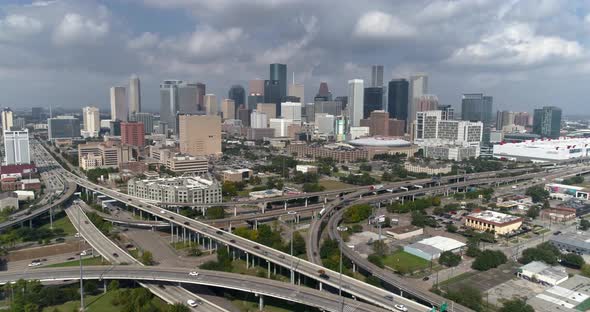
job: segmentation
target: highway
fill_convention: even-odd
[[[88,219],[87,215],[83,212],[82,208],[76,205],[65,210],[67,215],[71,222],[80,234],[100,255],[111,263],[121,265],[126,264],[143,266],[143,264],[133,257],[125,250],[119,247],[107,237]],[[171,304],[178,302],[185,303],[189,299],[194,299],[198,297],[179,286],[168,286],[162,289],[155,284],[146,282],[140,284],[149,290],[154,294]],[[219,307],[202,298],[198,298],[204,303],[192,309],[194,311],[214,311],[225,312],[226,310]]]
[[[134,280],[146,282],[166,282],[194,284],[232,289],[285,300],[310,306],[327,311],[340,312],[344,301],[344,311],[373,312],[384,312],[388,310],[378,308],[372,305],[346,298],[342,298],[331,293],[268,279],[230,273],[200,270],[198,277],[189,276],[188,271],[184,269],[126,266],[90,266],[84,268],[84,279],[101,280]],[[62,268],[36,269],[25,272],[0,272],[0,284],[10,283],[20,279],[37,280],[44,282],[71,280],[76,280],[80,278],[79,268]]]

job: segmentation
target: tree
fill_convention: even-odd
[[[458,265],[461,261],[461,256],[454,253],[450,251],[446,251],[442,253],[441,254],[438,261],[442,265],[444,265],[448,267],[454,267]]]
[[[294,255],[302,255],[306,253],[306,243],[304,237],[298,232],[294,232],[293,235],[293,251]]]
[[[533,219],[537,218],[539,215],[539,208],[536,206],[532,206],[528,209],[527,213],[527,217],[529,217]]]
[[[233,197],[237,196],[238,193],[237,188],[234,182],[228,181],[227,181],[223,183],[222,188],[222,192],[223,196]]]
[[[531,196],[532,199],[534,203],[542,202],[549,197],[549,192],[545,190],[542,186],[532,186],[528,188],[527,189],[525,193],[527,196]]]
[[[378,240],[379,241],[375,241],[372,245],[374,253],[380,256],[384,256],[389,253],[389,247],[384,241]]]
[[[113,280],[109,283],[108,287],[108,291],[115,291],[119,289],[119,281],[117,280]]]
[[[584,231],[587,231],[590,227],[590,221],[586,219],[582,219],[580,222],[580,229]]]
[[[542,261],[548,264],[553,265],[558,263],[558,259],[560,255],[560,251],[554,246],[548,242],[540,244],[536,247],[528,248],[523,251],[522,256],[518,261],[524,264],[527,264],[533,261]]]
[[[456,290],[449,290],[447,294],[447,298],[470,308],[476,311],[481,311],[483,303],[481,291],[474,287],[470,287],[465,285]]]
[[[224,207],[220,206],[216,206],[218,207],[213,207],[207,208],[206,212],[205,213],[205,217],[210,220],[226,218],[224,217],[226,216]]]
[[[503,252],[499,251],[489,250],[485,250],[480,253],[472,264],[472,268],[476,270],[482,271],[486,271],[492,268],[495,268],[502,264],[507,263],[507,257]]]
[[[585,264],[585,263],[584,259],[580,255],[573,253],[569,253],[562,256],[561,257],[561,264],[565,266],[571,267],[577,269],[581,269]]]
[[[359,205],[354,205],[345,210],[343,217],[343,223],[356,223],[367,219],[371,215],[372,211],[372,207],[367,204],[357,204]]]
[[[583,276],[590,277],[590,265],[586,264],[584,264],[581,269],[581,273]]]
[[[140,261],[145,265],[152,265],[154,264],[153,255],[150,251],[143,251],[142,256],[141,254]]]
[[[303,192],[309,193],[312,192],[320,192],[326,189],[325,188],[325,187],[317,183],[304,183],[302,188]]]
[[[517,298],[518,299],[514,299],[504,302],[502,308],[498,311],[501,312],[533,312],[535,311],[533,307],[527,304],[524,300]]]
[[[39,312],[41,311],[41,307],[39,305],[32,303],[27,303],[24,308],[24,312]]]
[[[377,266],[381,268],[384,268],[383,260],[382,262],[383,257],[375,253],[371,254],[367,257],[367,259],[368,261]]]
[[[182,303],[176,303],[172,305],[169,305],[168,308],[167,312],[189,312],[190,310],[187,306]]]
[[[458,230],[457,226],[456,226],[452,224],[449,224],[446,226],[446,230],[450,233],[456,233]]]

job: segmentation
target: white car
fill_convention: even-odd
[[[81,236],[82,235],[78,232],[74,235],[76,239],[77,238],[80,238]]]
[[[160,210],[160,213],[164,214],[167,212],[164,210]]]
[[[198,277],[199,275],[199,273],[194,271],[190,272],[189,271],[189,276]]]
[[[33,262],[29,264],[28,267],[34,267],[38,266],[42,264],[41,262]]]
[[[186,303],[191,307],[196,307],[198,304],[195,300],[189,299]]]
[[[404,312],[408,311],[408,308],[405,306],[401,304],[398,304],[394,305],[394,308],[400,311],[404,311]]]

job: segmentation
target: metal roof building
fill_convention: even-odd
[[[543,262],[539,261],[533,261],[519,268],[517,275],[526,279],[546,285],[550,285],[554,286],[567,280],[568,278],[568,274],[565,268],[561,266],[551,266]]]
[[[590,235],[584,232],[576,232],[574,233],[564,233],[557,235],[553,235],[549,240],[552,244],[561,250],[581,254],[590,254]]]
[[[456,240],[449,238],[441,236],[434,236],[417,242],[404,247],[404,251],[429,261],[435,259],[439,258],[442,252],[449,251],[456,252],[461,250],[465,245],[465,244]]]
[[[571,278],[553,287],[547,289],[542,293],[526,301],[538,312],[553,312],[557,311],[564,312],[572,312],[587,311],[590,307],[590,278],[585,277],[578,275],[576,275]]]

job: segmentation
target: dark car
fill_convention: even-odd
[[[223,234],[223,231],[219,230],[218,231],[217,229],[216,234],[221,235]]]
[[[429,279],[429,277],[427,276],[422,279],[424,281],[428,281]]]
[[[89,223],[86,219],[84,222],[85,224],[89,224]]]
[[[235,243],[236,241],[233,239],[230,240],[231,243]]]
[[[191,224],[187,221],[183,223],[185,224],[183,225],[189,225]]]
[[[557,231],[552,234],[554,235],[558,235],[562,233],[561,231]]]
[[[174,220],[174,217],[172,216],[168,217],[173,220]]]
[[[71,257],[67,258],[68,261],[73,260],[75,260],[75,257]]]
[[[116,253],[113,253],[112,255],[117,258],[120,256]]]
[[[256,249],[260,249],[261,248],[257,245],[256,245],[252,248]]]

